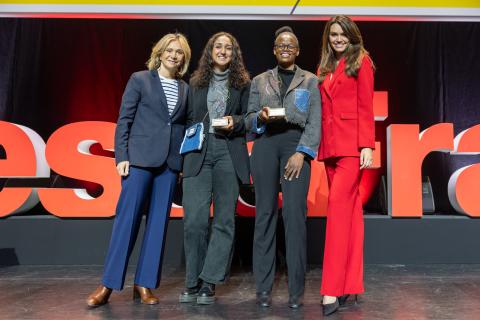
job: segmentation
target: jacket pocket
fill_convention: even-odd
[[[310,93],[307,89],[296,89],[294,90],[295,98],[294,103],[297,109],[302,112],[306,112],[308,108]]]
[[[343,112],[341,113],[340,114],[340,118],[344,120],[353,120],[358,118],[358,117],[357,113],[353,112]]]

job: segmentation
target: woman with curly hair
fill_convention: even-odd
[[[356,24],[348,16],[335,16],[328,21],[324,29],[321,58],[318,72],[320,83],[319,87],[324,105],[322,121],[322,133],[318,159],[324,162],[328,180],[329,190],[327,213],[327,223],[321,291],[323,298],[323,314],[329,315],[337,311],[341,305],[345,304],[350,295],[355,296],[364,292],[363,279],[363,244],[364,230],[362,205],[359,193],[359,187],[362,170],[371,166],[373,159],[372,152],[375,140],[373,106],[374,82],[374,65],[363,45],[362,37]]]
[[[210,38],[205,47],[197,69],[193,74],[190,83],[189,100],[187,112],[187,127],[195,123],[203,122],[205,129],[205,136],[201,150],[188,153],[184,156],[183,177],[184,238],[186,268],[186,288],[179,296],[179,302],[195,302],[199,304],[212,304],[215,300],[215,285],[224,281],[228,275],[233,247],[235,223],[234,218],[239,190],[239,185],[250,183],[249,160],[246,144],[244,116],[247,110],[250,78],[245,68],[238,42],[230,33],[220,32]],[[213,222],[209,229],[211,201],[214,205]]]

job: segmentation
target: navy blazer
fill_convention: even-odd
[[[229,96],[225,112],[225,116],[229,115],[233,117],[234,125],[233,130],[226,137],[227,145],[237,176],[242,184],[250,184],[250,178],[249,157],[246,145],[246,134],[244,117],[247,111],[250,86],[249,84],[240,89],[229,87]],[[205,129],[208,132],[210,120],[208,113],[207,101],[208,87],[197,87],[191,86],[189,92],[187,118],[187,126],[203,121]],[[205,139],[201,150],[187,153],[184,160],[183,173],[184,177],[196,176],[200,171],[205,157],[208,141],[208,139]]]
[[[188,91],[188,86],[183,80],[179,80],[178,85],[179,92],[177,104],[170,117],[168,110],[167,102],[157,70],[134,72],[126,85],[122,100],[115,135],[115,158],[117,164],[122,161],[129,161],[131,165],[143,167],[160,167],[166,163],[171,170],[180,171],[182,167],[182,157],[179,152],[184,133],[186,117],[186,110]]]

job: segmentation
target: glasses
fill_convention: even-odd
[[[280,50],[286,51],[284,50],[292,51],[298,48],[296,47],[298,46],[295,46],[290,44],[286,45],[288,44],[277,44],[279,45],[274,45],[275,49]]]

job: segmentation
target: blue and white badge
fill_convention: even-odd
[[[191,137],[194,136],[197,130],[197,126],[196,125],[189,127],[186,131],[186,135],[187,137]]]

